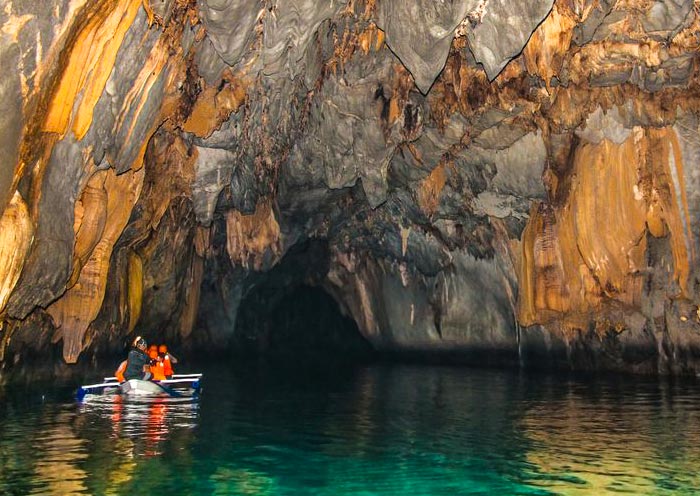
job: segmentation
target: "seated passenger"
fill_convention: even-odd
[[[149,364],[150,360],[146,352],[147,344],[145,340],[141,336],[137,336],[133,342],[133,346],[128,355],[126,369],[124,372],[124,378],[127,380],[134,379],[149,380],[151,376]]]
[[[159,346],[158,351],[163,363],[165,376],[167,379],[171,379],[174,373],[173,364],[177,364],[178,360],[173,355],[168,352],[167,345],[163,344]]]
[[[152,380],[157,381],[165,380],[166,378],[164,371],[163,361],[158,355],[157,348],[149,351],[150,364],[150,368],[152,375]]]
[[[126,369],[127,365],[127,360],[123,360],[120,364],[116,371],[115,371],[114,375],[118,382],[121,383],[125,381],[124,373]]]

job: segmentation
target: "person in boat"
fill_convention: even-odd
[[[166,376],[164,370],[164,365],[163,361],[159,355],[157,347],[153,348],[153,347],[149,349],[150,366],[150,370],[152,374],[152,380],[157,381],[165,380]]]
[[[158,351],[158,345],[154,344],[151,344],[148,348],[147,353],[152,360],[151,354],[155,352],[157,355]]]
[[[179,363],[175,356],[168,352],[167,346],[165,344],[161,344],[158,349],[159,355],[162,361],[164,369],[165,376],[167,379],[171,379],[174,373],[173,364]]]
[[[137,336],[132,344],[132,348],[128,355],[126,368],[124,372],[124,376],[125,380],[134,379],[148,380],[151,378],[150,365],[150,358],[146,352],[147,346],[145,339],[140,336]]]
[[[128,361],[124,360],[125,361],[122,361],[117,369],[114,374],[115,378],[117,379],[119,383],[121,383],[125,381],[124,373],[126,369]]]

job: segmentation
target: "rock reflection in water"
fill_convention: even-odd
[[[72,494],[86,491],[85,480],[88,475],[78,464],[88,457],[88,442],[77,436],[71,427],[72,412],[62,411],[55,416],[54,421],[38,431],[36,439],[32,443],[32,448],[43,455],[37,460],[34,470],[34,479],[41,482],[43,486],[41,492],[46,492],[50,494]]]
[[[130,485],[143,469],[142,460],[162,456],[168,443],[186,452],[193,439],[191,432],[198,425],[199,405],[190,399],[168,398],[126,399],[118,395],[89,397],[82,404],[46,402],[34,407],[26,398],[9,397],[0,402],[0,494],[123,494],[132,492]],[[151,484],[156,487],[164,470],[153,469],[154,478]],[[138,479],[138,487],[148,488],[149,484]]]
[[[530,483],[564,495],[608,494],[614,492],[655,495],[673,493],[686,494],[690,488],[700,488],[700,475],[696,472],[700,462],[700,413],[697,408],[697,398],[694,390],[663,382],[646,383],[636,387],[630,387],[631,382],[623,388],[609,383],[594,385],[569,384],[565,394],[557,394],[526,409],[521,423],[523,432],[531,442],[527,451],[527,460],[535,469]]]

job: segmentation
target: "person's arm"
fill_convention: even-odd
[[[143,372],[150,372],[150,359],[147,355],[143,354],[142,353],[141,358],[143,364],[142,368]]]
[[[177,364],[178,362],[177,358],[171,353],[169,351],[168,355],[172,364]]]

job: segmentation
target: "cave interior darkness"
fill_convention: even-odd
[[[235,329],[230,342],[229,351],[237,357],[264,357],[270,359],[284,359],[302,357],[313,360],[368,360],[372,354],[372,346],[361,334],[356,324],[320,284],[328,270],[328,243],[323,240],[312,239],[294,246],[272,270],[258,275],[242,299],[236,319]]]

